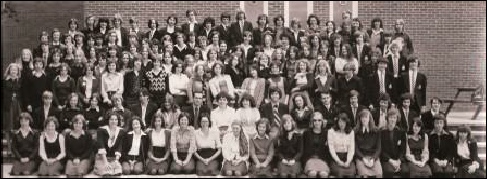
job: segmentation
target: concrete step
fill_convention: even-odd
[[[471,131],[471,137],[472,137],[478,142],[486,142],[486,131]],[[455,135],[456,135],[457,131],[450,131]]]

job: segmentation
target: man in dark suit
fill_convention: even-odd
[[[403,88],[401,79],[400,79],[402,74],[407,71],[407,65],[406,58],[403,56],[397,51],[399,50],[397,44],[390,44],[390,53],[387,57],[388,62],[387,71],[392,77],[391,81],[392,83],[393,88],[390,94],[391,94],[392,102],[396,104],[401,102],[400,101],[400,97],[403,92],[402,90]]]
[[[220,39],[221,40],[225,40],[227,43],[230,42],[230,23],[231,17],[230,13],[226,12],[223,12],[220,17],[221,21],[221,24],[215,27],[215,29],[218,33],[219,31]]]
[[[345,76],[342,77],[338,79],[337,83],[338,89],[338,99],[339,105],[348,105],[349,103],[349,99],[348,95],[350,91],[355,90],[360,94],[363,96],[359,99],[359,104],[364,104],[365,99],[363,95],[365,93],[365,89],[361,78],[352,74],[354,73],[355,65],[351,63],[348,63],[344,65],[343,70],[345,72]]]
[[[133,114],[133,115],[138,116],[141,118],[142,124],[142,129],[146,129],[151,126],[151,122],[153,117],[157,110],[157,106],[154,104],[149,102],[149,93],[146,89],[142,89],[139,94],[139,103],[132,106],[131,105],[131,110]]]
[[[215,30],[213,29],[215,25],[215,19],[210,17],[207,18],[206,17],[201,25],[201,30],[200,28],[198,36],[206,36],[208,40],[208,44],[212,44],[212,40],[213,41],[211,38],[213,37],[213,32],[215,32]]]
[[[377,72],[370,75],[367,80],[367,95],[366,106],[380,107],[379,106],[379,99],[380,95],[386,93],[390,94],[393,87],[392,83],[391,82],[392,76],[386,72],[387,65],[387,61],[386,60],[379,57],[378,65],[378,69]]]
[[[201,127],[200,119],[202,115],[202,114],[206,114],[208,116],[210,115],[211,111],[208,107],[207,105],[203,105],[203,93],[194,93],[193,100],[194,98],[193,104],[189,106],[184,106],[182,109],[182,111],[188,113],[190,117],[190,120],[189,125],[193,126],[196,130],[197,129]]]
[[[281,120],[283,115],[285,114],[289,114],[289,109],[288,105],[284,104],[285,103],[280,102],[281,95],[283,95],[279,89],[274,87],[270,87],[272,88],[269,88],[270,102],[262,105],[259,110],[261,117],[268,118],[271,122],[272,126],[276,126],[280,127],[281,125]]]
[[[441,99],[437,97],[430,98],[431,110],[428,111],[421,114],[421,120],[425,129],[426,133],[430,133],[434,128],[434,118],[432,118],[436,115],[441,114],[445,115],[445,113],[441,111],[440,111],[442,103],[443,103]]]
[[[141,40],[145,35],[146,34],[141,31],[140,32],[139,25],[139,20],[138,20],[134,18],[130,18],[129,23],[130,25],[129,34],[131,33],[135,33],[137,40]]]
[[[366,110],[368,110],[365,106],[361,105],[359,105],[359,97],[360,93],[354,90],[353,90],[348,93],[349,97],[349,104],[342,105],[341,112],[342,112],[346,113],[349,118],[351,119],[351,123],[352,127],[355,127],[356,124],[358,124],[358,115],[361,111]]]
[[[401,128],[405,131],[407,131],[411,130],[411,126],[412,128],[414,118],[419,117],[419,113],[414,110],[411,108],[411,104],[413,100],[413,95],[409,93],[404,93],[401,97],[402,102],[399,108],[399,110],[401,118],[398,125]]]
[[[34,120],[32,126],[33,129],[42,130],[40,131],[44,130],[44,121],[50,116],[54,116],[59,119],[60,112],[58,108],[52,105],[53,97],[53,93],[49,91],[44,91],[42,95],[42,97],[43,105],[39,107],[35,108],[32,115]]]
[[[332,104],[332,95],[328,92],[323,92],[321,93],[320,94],[320,103],[318,104],[316,104],[316,111],[321,113],[324,119],[328,121],[327,124],[327,129],[333,127],[335,119],[335,117],[337,117],[339,110],[339,108]]]
[[[187,36],[189,36],[189,33],[192,32],[195,34],[199,34],[199,32],[201,29],[202,28],[201,25],[196,22],[196,15],[197,15],[195,11],[193,10],[187,10],[186,13],[186,17],[188,18],[188,22],[182,24],[181,29],[182,27],[182,32]]]
[[[147,38],[148,38],[148,40],[156,39],[161,40],[159,39],[163,36],[162,35],[158,30],[159,24],[157,20],[153,19],[149,19],[148,24],[149,31],[147,32],[146,33],[144,37]]]
[[[407,164],[405,160],[406,146],[407,143],[405,130],[404,131],[396,126],[397,118],[388,118],[387,124],[387,128],[381,131],[381,147],[382,149],[380,157],[383,169],[383,173],[385,177],[393,178],[393,174],[399,174],[403,176],[407,176]],[[391,110],[388,115],[397,115],[397,110]]]
[[[298,29],[301,28],[301,24],[297,19],[293,19],[290,23],[290,28],[286,29],[288,31],[284,32],[287,33],[291,38],[289,39],[291,47],[292,46],[294,46],[300,48],[301,44],[301,37],[305,36],[305,32]]]
[[[423,74],[419,72],[419,64],[418,57],[411,54],[408,58],[409,70],[401,75],[403,84],[402,85],[403,93],[412,93],[413,97],[411,105],[412,109],[419,113],[426,109],[426,101],[427,81],[427,77]]]
[[[243,36],[245,31],[247,31],[252,32],[253,28],[252,23],[247,21],[246,20],[245,12],[241,11],[239,12],[237,12],[236,18],[236,22],[233,23],[230,28],[230,34],[231,38],[230,47],[231,47],[242,44],[243,42]]]
[[[129,43],[128,38],[129,31],[124,27],[122,27],[122,20],[121,16],[117,13],[115,16],[115,17],[112,22],[113,22],[114,26],[113,25],[112,30],[115,30],[116,33],[118,38],[117,45],[122,47],[128,47]]]

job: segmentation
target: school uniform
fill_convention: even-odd
[[[123,139],[122,146],[122,155],[120,159],[122,163],[122,171],[124,175],[133,174],[141,174],[144,170],[144,164],[146,160],[149,143],[147,134],[142,131],[141,130],[141,134],[137,135],[134,131],[129,131]],[[132,167],[130,161],[135,161]]]
[[[243,43],[243,35],[245,31],[247,31],[252,32],[253,28],[252,23],[244,20],[240,21],[238,21],[231,24],[230,29],[230,35],[231,41],[229,44],[230,47],[232,47]]]
[[[157,132],[154,130],[149,131],[148,134],[148,138],[149,143],[148,150],[148,156],[152,156],[159,159],[164,158],[166,154],[170,149],[170,145],[171,131],[163,128],[161,131]],[[166,160],[159,162],[154,161],[151,157],[147,157],[147,172],[150,174],[165,174],[168,172],[169,168],[169,164],[171,163],[172,158],[169,154]]]
[[[429,134],[429,145],[428,143],[430,157],[429,164],[431,168],[434,177],[442,176],[445,177],[452,177],[454,173],[453,166],[454,159],[455,153],[454,149],[455,143],[453,134],[444,130],[439,133],[434,130]],[[439,166],[434,160],[435,158],[441,160],[447,160],[447,165],[444,167]]]
[[[65,174],[69,176],[74,175],[78,176],[88,174],[89,170],[91,167],[92,160],[91,159],[93,151],[94,145],[92,138],[92,135],[84,131],[80,135],[75,137],[73,134],[73,131],[72,131],[66,135],[66,149],[67,157],[66,155],[67,161],[66,170]],[[76,165],[73,161],[75,159],[79,159],[80,163]]]
[[[12,146],[11,144],[12,153],[15,159],[14,159],[10,175],[28,175],[34,173],[37,168],[37,161],[36,161],[38,154],[38,147],[39,135],[38,131],[29,128],[28,132],[26,135],[19,130],[16,131],[12,136]],[[27,158],[30,160],[27,162],[20,162],[21,158]]]
[[[121,127],[117,127],[114,133],[110,132],[109,126],[102,126],[97,131],[97,149],[98,149],[95,161],[94,171],[93,172],[98,175],[102,176],[107,175],[120,175],[122,172],[122,167],[119,160],[116,160],[116,156],[121,157],[122,155],[122,145],[125,135],[125,133]],[[102,155],[106,155],[108,162],[109,163],[105,163]],[[110,168],[107,167],[110,166]]]
[[[396,126],[393,130],[385,129],[381,131],[381,148],[380,159],[383,171],[384,177],[391,177],[397,174],[407,177],[409,170],[405,158],[407,141],[406,138],[406,132],[397,127]],[[400,170],[396,172],[393,167],[389,162],[390,159],[395,160],[401,160]]]
[[[303,140],[302,135],[292,131],[291,138],[289,132],[284,132],[279,138],[276,154],[279,160],[278,163],[278,170],[280,174],[287,174],[296,176],[302,172],[301,158],[303,153]],[[295,161],[294,165],[287,165],[282,162],[283,159],[288,161],[293,160]]]

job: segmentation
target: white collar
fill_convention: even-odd
[[[91,77],[91,80],[97,79],[96,78],[93,74]],[[87,80],[89,79],[85,76],[83,76],[83,80]]]
[[[31,131],[33,134],[33,131],[31,127],[29,126],[28,130],[26,130],[30,133]],[[17,130],[16,134],[17,134],[21,132],[21,128],[18,129],[20,130]]]
[[[95,108],[96,112],[99,112],[99,106],[96,106]],[[90,111],[90,109],[92,109],[91,105],[90,107],[86,109],[86,111]]]
[[[368,127],[367,125],[367,127],[363,127],[362,133],[363,131],[363,133],[370,132],[370,129]]]
[[[129,132],[126,134],[131,134],[136,135],[134,131],[133,130]],[[141,135],[146,135],[146,133],[142,131],[141,130],[141,134],[139,135],[143,136]],[[162,130],[161,129],[161,131],[162,131]]]
[[[264,136],[265,137],[260,137],[260,135],[256,134],[254,137],[254,139],[269,139],[269,137],[266,133]]]

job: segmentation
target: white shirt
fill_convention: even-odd
[[[133,134],[132,145],[128,153],[128,155],[133,155],[138,156],[140,151],[141,140],[141,136],[143,135],[147,135],[143,132],[141,132],[141,134],[136,134],[135,132],[131,131],[127,134]]]
[[[194,32],[194,27],[197,22],[195,21],[193,22],[189,22],[189,24],[190,32]]]
[[[115,91],[116,91],[117,94],[122,95],[124,89],[123,82],[123,76],[119,73],[118,72],[114,74],[108,73],[104,73],[102,76],[102,90],[101,88],[102,94],[104,99],[108,99],[108,93],[106,92]]]
[[[417,72],[410,70],[409,71],[409,89],[411,94],[414,94],[414,88],[416,84],[413,84],[413,80],[414,81],[416,82]]]
[[[384,92],[386,91],[385,88],[386,88],[385,85],[386,85],[385,82],[385,78],[384,74],[386,73],[384,73],[379,70],[377,70],[377,72],[379,79],[379,87],[381,88],[380,84],[382,81],[383,87],[382,85],[383,89],[379,89],[379,90],[383,90]]]
[[[228,133],[223,136],[223,138],[222,143],[226,145],[222,145],[222,154],[224,159],[230,161],[236,159],[247,159],[241,156],[240,155],[240,150],[239,139],[232,133]],[[246,137],[246,138],[248,142],[248,137]]]
[[[122,46],[122,39],[121,32],[120,28],[117,29],[116,27],[115,30],[117,37],[118,41],[117,39],[117,44],[118,46]]]
[[[207,135],[203,132],[201,128],[195,131],[196,139],[196,143],[197,149],[206,148],[210,148],[214,149],[221,148],[222,144],[221,145],[220,135],[219,131],[214,128],[210,128]]]
[[[146,113],[147,109],[147,104],[142,104],[141,107],[141,119],[143,120],[141,120],[143,124],[143,126],[147,126],[145,120]]]
[[[85,76],[83,76],[83,84],[84,82],[86,86],[85,87],[85,98],[86,98],[90,99],[93,91],[92,90],[93,85],[93,81],[95,78],[94,76],[89,79]]]
[[[252,135],[257,133],[256,129],[255,122],[259,120],[261,116],[257,108],[245,108],[241,107],[243,108],[239,108],[236,113],[237,119],[238,119],[242,122],[242,126],[244,131],[248,136],[252,136]]]
[[[172,34],[173,32],[174,34],[174,26],[167,26],[167,32]]]
[[[335,131],[334,129],[330,129],[329,131],[328,129],[328,143],[329,147],[334,149],[335,153],[341,153],[354,152],[355,148],[355,137],[353,129],[349,134]]]
[[[470,159],[470,152],[468,148],[468,143],[466,142],[459,142],[457,145],[457,154],[463,158],[468,159]]]
[[[153,146],[161,147],[165,147],[166,145],[166,138],[165,133],[166,129],[162,129],[158,132],[155,130],[152,131],[152,136],[151,134],[152,141],[151,141]]]
[[[169,90],[171,94],[176,95],[186,95],[186,91],[187,85],[189,82],[190,81],[188,77],[182,73],[178,75],[176,74],[171,74],[169,77]]]
[[[211,112],[210,117],[212,124],[211,126],[215,128],[217,128],[227,126],[228,128],[227,132],[230,128],[231,124],[236,117],[235,113],[236,113],[234,108],[227,106],[226,109],[223,109],[219,107],[216,108]]]

